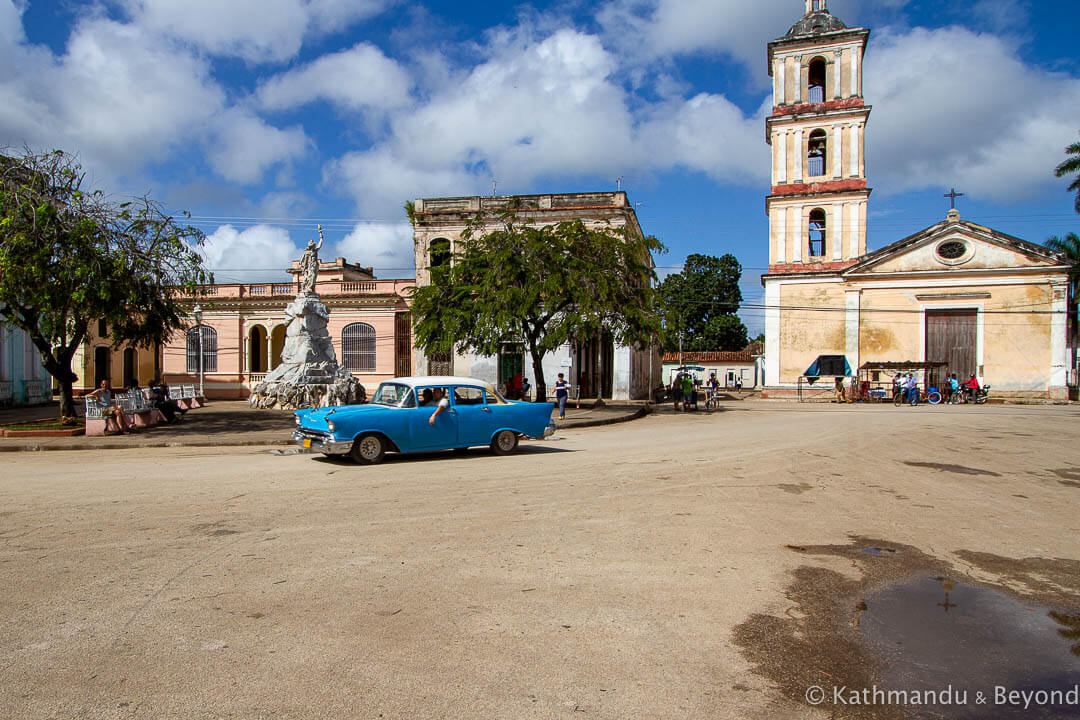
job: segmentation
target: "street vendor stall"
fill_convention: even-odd
[[[937,387],[942,375],[942,368],[947,367],[947,362],[911,361],[878,361],[865,363],[860,367],[856,397],[856,401],[873,402],[888,402],[893,400],[896,384],[894,379],[910,372],[914,374],[923,393],[927,394],[930,388]]]

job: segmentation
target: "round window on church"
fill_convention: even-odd
[[[963,242],[955,241],[950,241],[941,244],[937,249],[937,253],[943,258],[947,260],[956,260],[961,258],[967,253],[967,247]]]

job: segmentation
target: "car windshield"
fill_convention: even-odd
[[[378,388],[371,402],[373,404],[395,407],[399,407],[406,408],[415,407],[415,397],[411,387],[400,383],[384,382]]]

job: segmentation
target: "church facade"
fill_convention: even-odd
[[[774,108],[766,121],[767,139],[772,149],[772,189],[765,202],[769,223],[769,270],[761,279],[765,289],[765,395],[775,397],[796,395],[808,369],[819,356],[843,356],[853,374],[865,364],[882,362],[939,363],[964,379],[975,373],[995,397],[1068,398],[1067,375],[1075,349],[1067,346],[1068,266],[1057,256],[1040,246],[962,219],[954,208],[941,222],[873,252],[867,250],[867,208],[871,191],[867,184],[864,137],[871,109],[863,99],[862,62],[870,30],[848,27],[826,9],[827,0],[806,0],[806,14],[782,37],[768,44],[769,69],[774,85]]]

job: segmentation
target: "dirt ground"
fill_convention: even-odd
[[[663,718],[831,718],[836,709],[808,707],[802,687],[824,674],[839,682],[871,682],[875,668],[861,650],[852,614],[865,590],[917,572],[944,572],[1065,607],[1080,607],[1080,452],[1079,407],[860,407],[733,402],[714,415],[655,415],[623,425],[562,431],[549,441],[523,443],[519,454],[501,459],[482,452],[389,458],[382,466],[366,467],[268,448],[174,448],[3,454],[0,497],[0,718],[511,718],[534,717]],[[896,559],[860,551],[883,544],[901,550]]]

